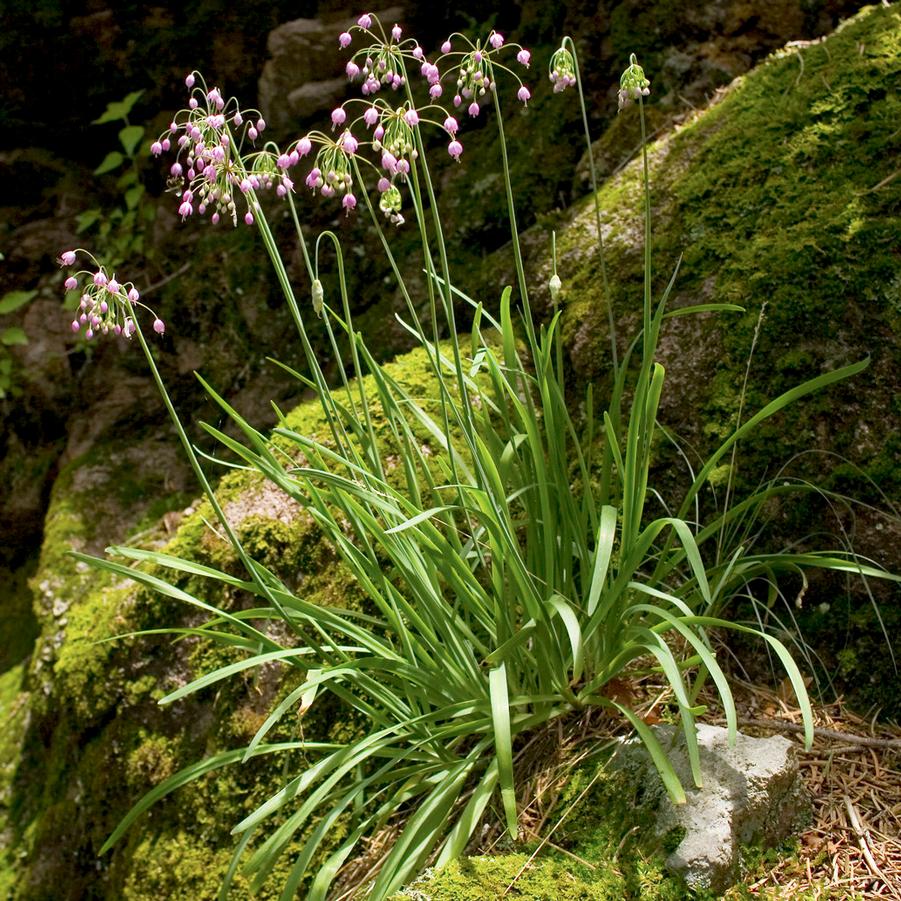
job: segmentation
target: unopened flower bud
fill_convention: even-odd
[[[312,284],[312,302],[314,311],[317,316],[321,316],[323,306],[324,296],[323,287],[321,282],[317,277]]]
[[[555,272],[549,281],[548,286],[552,302],[556,303],[558,295],[562,287],[562,283],[557,273]]]
[[[165,326],[164,322],[160,318],[156,318],[153,323],[153,330],[158,334],[162,335],[165,331]]]

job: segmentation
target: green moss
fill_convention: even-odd
[[[487,855],[453,862],[427,879],[415,884],[412,889],[396,898],[414,898],[432,901],[479,901],[504,897],[539,899],[555,898],[561,901],[597,901],[618,897],[615,890],[587,881],[571,872],[567,866],[556,860],[543,860],[531,861],[525,852],[495,856]]]
[[[0,897],[10,896],[16,880],[16,867],[19,862],[19,850],[14,843],[9,841],[7,826],[10,811],[12,788],[17,768],[26,718],[28,714],[28,694],[22,691],[24,668],[21,664],[0,674]]]
[[[681,879],[665,873],[663,864],[670,837],[656,838],[648,813],[636,803],[636,788],[620,773],[608,773],[602,768],[583,766],[572,773],[544,827],[551,842],[540,847],[533,841],[502,853],[464,858],[424,877],[397,896],[435,901],[474,901],[505,896],[528,899],[561,898],[567,901],[629,899],[675,901],[690,895]]]

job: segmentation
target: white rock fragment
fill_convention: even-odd
[[[681,873],[690,887],[721,892],[740,878],[740,846],[756,843],[772,846],[780,843],[810,819],[810,803],[798,769],[793,744],[783,736],[756,738],[739,733],[734,747],[729,746],[727,729],[700,723],[697,730],[703,788],[694,788],[682,731],[671,726],[652,727],[687,792],[686,804],[673,805],[647,752],[636,738],[624,742],[613,764],[633,775],[643,790],[643,803],[655,810],[657,833],[662,836],[675,829],[684,830],[684,838],[666,860],[669,870]]]

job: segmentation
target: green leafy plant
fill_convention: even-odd
[[[75,556],[205,613],[206,624],[167,631],[206,638],[243,656],[172,691],[160,703],[170,703],[275,661],[301,672],[300,683],[276,704],[247,747],[215,754],[173,775],[138,802],[103,846],[107,851],[154,801],[216,768],[301,747],[311,761],[233,828],[238,844],[223,884],[223,898],[239,866],[261,888],[292,843],[305,836],[281,889],[287,900],[305,884],[309,898],[322,899],[365,838],[390,835],[368,897],[386,899],[431,859],[439,866],[462,853],[497,795],[510,835],[517,837],[518,802],[515,751],[530,733],[574,712],[599,707],[625,719],[645,743],[672,798],[682,801],[685,791],[654,734],[615,686],[649,670],[666,680],[684,729],[694,780],[700,782],[695,722],[701,685],[712,680],[733,737],[738,724],[732,693],[708,630],[730,630],[757,635],[781,663],[798,698],[808,743],[812,737],[812,714],[802,674],[786,647],[774,635],[723,616],[729,601],[757,584],[815,567],[881,577],[888,575],[844,553],[770,553],[758,551],[747,521],[787,488],[767,485],[700,523],[689,518],[711,473],[749,431],[796,400],[864,370],[866,361],[824,374],[780,396],[739,425],[694,476],[674,515],[652,517],[647,509],[657,414],[666,374],[655,357],[661,329],[669,316],[738,310],[724,303],[666,311],[676,272],[661,297],[653,297],[650,246],[651,210],[647,155],[643,150],[644,287],[640,330],[612,364],[612,388],[602,401],[590,386],[578,407],[567,394],[556,263],[549,288],[555,307],[545,324],[533,317],[519,240],[497,79],[513,76],[524,104],[530,92],[500,59],[509,50],[527,67],[531,54],[494,32],[477,45],[453,34],[433,66],[396,25],[389,34],[367,14],[354,30],[368,42],[347,65],[350,76],[401,90],[401,100],[367,102],[360,118],[344,127],[354,102],[331,113],[336,137],[315,131],[282,151],[273,144],[255,149],[266,123],[190,74],[193,103],[175,119],[186,136],[180,213],[221,215],[257,226],[306,352],[307,372],[293,374],[318,397],[328,427],[325,436],[300,434],[283,415],[272,436],[257,431],[205,381],[210,396],[238,429],[240,440],[209,424],[203,427],[247,468],[262,475],[306,510],[366,593],[364,611],[312,605],[248,552],[227,516],[169,398],[135,311],[136,295],[99,268],[88,283],[87,315],[95,328],[136,335],[192,466],[245,571],[239,575],[157,551],[124,547],[108,549],[123,562]],[[406,70],[415,62],[438,99],[442,79],[456,81],[473,117],[490,105],[499,131],[520,314],[516,317],[512,287],[504,291],[496,314],[454,288],[423,128],[437,116],[434,104],[417,105]],[[354,212],[360,202],[376,231],[407,307],[403,323],[420,347],[435,391],[427,400],[412,392],[378,363],[353,323],[339,237],[329,230],[308,243],[300,223],[287,170],[318,147],[306,185]],[[309,327],[259,197],[268,186],[284,197],[297,231],[312,301],[338,363],[339,384],[330,387],[309,339]],[[328,691],[359,712],[371,726],[364,736],[339,745],[277,739],[287,713],[307,710]],[[400,225],[405,196],[421,238],[426,312],[421,317],[382,222]],[[177,583],[185,576],[206,578],[252,598],[248,606],[217,607]],[[643,130],[648,82],[634,56],[621,81],[620,106],[636,103]],[[555,86],[579,84],[570,41],[551,60]],[[327,247],[336,260],[338,297],[326,298],[319,272]],[[441,110],[451,158],[462,155],[456,118]],[[352,129],[369,126],[379,165],[368,162]],[[458,332],[455,307],[470,306],[474,323],[468,338]],[[323,850],[337,823],[346,825],[336,849]],[[378,210],[369,192],[377,178]]]
[[[0,399],[17,393],[13,356],[7,348],[28,343],[27,335],[21,326],[7,326],[0,330]],[[0,316],[5,316],[21,308],[31,301],[38,294],[36,290],[25,291],[17,290],[5,294],[0,300]]]
[[[145,254],[147,249],[145,237],[155,218],[155,209],[153,205],[145,203],[146,191],[141,178],[138,151],[145,139],[146,128],[128,121],[133,109],[144,91],[130,92],[123,100],[109,103],[103,114],[94,121],[94,126],[119,122],[123,124],[118,133],[119,148],[109,151],[93,173],[98,176],[118,174],[114,185],[121,195],[122,203],[110,209],[97,207],[86,210],[77,216],[77,231],[79,235],[91,233],[93,241],[112,268]]]

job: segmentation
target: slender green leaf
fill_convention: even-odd
[[[594,613],[605,585],[613,548],[615,537],[617,518],[617,510],[606,504],[601,511],[601,519],[595,548],[592,574],[586,607],[589,616]]]
[[[496,757],[498,764],[498,774],[508,831],[513,839],[517,838],[518,826],[513,768],[512,745],[506,665],[503,663],[489,672],[489,684]]]

